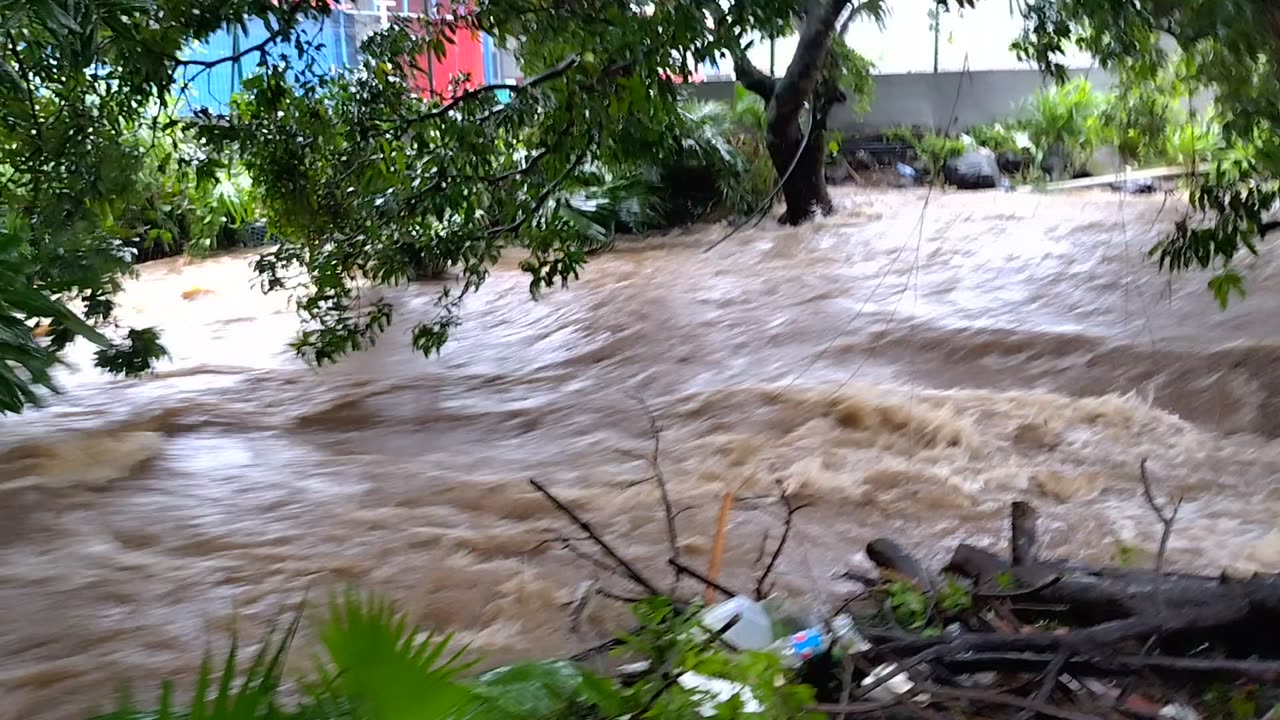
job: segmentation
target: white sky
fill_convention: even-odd
[[[943,13],[939,49],[939,71],[961,71],[967,53],[970,70],[996,70],[1025,69],[1033,66],[1018,61],[1009,46],[1021,30],[1023,20],[1010,0],[981,0],[975,9]],[[883,28],[867,18],[854,22],[846,37],[851,46],[875,63],[877,74],[933,72],[934,40],[928,15],[936,0],[893,0]],[[775,62],[776,74],[782,73],[794,52],[795,36],[777,40]],[[769,64],[769,42],[761,39],[747,54],[757,66],[767,71]],[[1076,53],[1068,58],[1068,67],[1087,68],[1095,63],[1086,53]],[[723,71],[732,72],[732,63],[726,59],[719,64]]]

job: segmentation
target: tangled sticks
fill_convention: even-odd
[[[814,658],[801,669],[799,680],[817,688],[819,702],[813,709],[837,718],[924,717],[974,717],[1028,720],[1037,716],[1079,720],[1121,717],[1192,717],[1182,703],[1218,686],[1251,693],[1263,702],[1280,703],[1280,576],[1261,574],[1245,579],[1166,573],[1163,565],[1182,502],[1159,503],[1144,462],[1139,467],[1143,496],[1162,527],[1154,568],[1092,567],[1042,557],[1035,509],[1022,501],[1013,503],[1010,515],[1011,539],[1008,557],[960,543],[941,574],[932,573],[897,542],[882,538],[868,543],[867,555],[880,569],[880,579],[845,574],[866,587],[836,611],[851,613],[867,643],[837,662],[828,655]],[[533,484],[586,535],[561,541],[594,543],[599,551],[586,558],[638,594],[659,594],[656,583],[648,579],[589,524],[539,483]],[[680,576],[727,595],[738,594],[681,560],[674,542],[668,565],[678,574],[667,594],[676,595]],[[787,511],[778,549],[759,557],[771,556],[756,585],[756,596],[768,595],[768,577],[785,542],[798,507],[782,492],[779,501]],[[899,623],[896,603],[907,593],[916,597],[917,622]],[[659,468],[646,480],[659,483],[673,536],[676,517]],[[617,644],[611,642],[575,657],[579,660]],[[606,597],[633,601],[614,592]]]

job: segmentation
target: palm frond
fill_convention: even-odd
[[[286,720],[294,715],[282,708],[279,701],[284,661],[298,629],[301,616],[299,611],[277,640],[274,630],[268,633],[237,684],[236,679],[240,674],[238,644],[234,637],[222,666],[221,675],[215,680],[211,658],[207,653],[202,661],[196,680],[196,686],[189,708],[175,708],[172,695],[172,685],[166,682],[162,686],[158,710],[145,712],[137,710],[126,695],[117,711],[94,720]],[[211,699],[207,695],[216,682],[217,690]]]
[[[470,690],[458,682],[459,675],[473,665],[460,659],[466,647],[454,649],[453,636],[421,632],[409,622],[408,617],[383,600],[349,591],[331,600],[326,620],[319,634],[327,656],[320,666],[320,679],[309,688],[310,704],[333,708],[348,707],[356,716],[370,720],[436,720],[449,717],[472,698]]]

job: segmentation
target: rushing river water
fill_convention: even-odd
[[[842,194],[837,215],[796,230],[763,224],[704,254],[723,226],[630,242],[590,262],[581,280],[534,303],[511,258],[466,308],[464,326],[440,357],[426,360],[409,349],[407,326],[432,311],[430,286],[391,290],[402,320],[375,349],[318,372],[299,363],[285,346],[297,323],[284,297],[265,297],[251,286],[248,255],[148,264],[120,299],[125,321],[162,327],[173,358],[154,376],[128,382],[72,370],[61,375],[66,392],[41,411],[0,421],[0,718],[75,718],[109,703],[118,685],[189,677],[207,643],[223,643],[233,625],[249,638],[304,596],[352,582],[387,594],[424,626],[455,630],[492,662],[565,653],[598,638],[621,613],[608,599],[593,601],[579,636],[568,631],[568,602],[595,570],[546,540],[569,529],[527,481],[542,479],[664,583],[669,552],[657,495],[640,454],[651,448],[645,402],[663,425],[661,463],[677,501],[682,552],[693,564],[705,564],[720,494],[763,495],[780,482],[811,507],[801,512],[779,572],[781,590],[824,604],[845,590],[831,572],[857,565],[867,540],[888,534],[936,563],[958,542],[1002,543],[1009,501],[1029,498],[1041,511],[1045,543],[1062,555],[1106,562],[1119,546],[1155,547],[1159,529],[1141,499],[1137,462],[1147,456],[1157,486],[1187,499],[1170,551],[1170,565],[1192,570],[1280,570],[1280,344],[1280,259],[1273,252],[1247,266],[1250,297],[1221,313],[1197,275],[1169,280],[1146,261],[1144,252],[1182,211],[1175,200],[1111,195],[933,194],[920,191]],[[777,538],[780,512],[772,503],[743,500],[734,514],[724,582],[746,588],[764,535]]]

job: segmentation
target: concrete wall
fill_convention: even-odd
[[[938,131],[962,131],[973,125],[996,122],[1018,114],[1024,102],[1046,83],[1039,72],[1030,70],[997,70],[990,71],[896,74],[876,76],[876,96],[868,112],[857,117],[847,105],[837,108],[828,127],[847,132],[873,132],[901,126],[917,126]],[[693,96],[704,99],[730,100],[734,93],[734,82],[710,82],[694,87]],[[1110,88],[1111,80],[1102,70],[1074,71],[1073,75],[1086,75],[1097,90]]]

